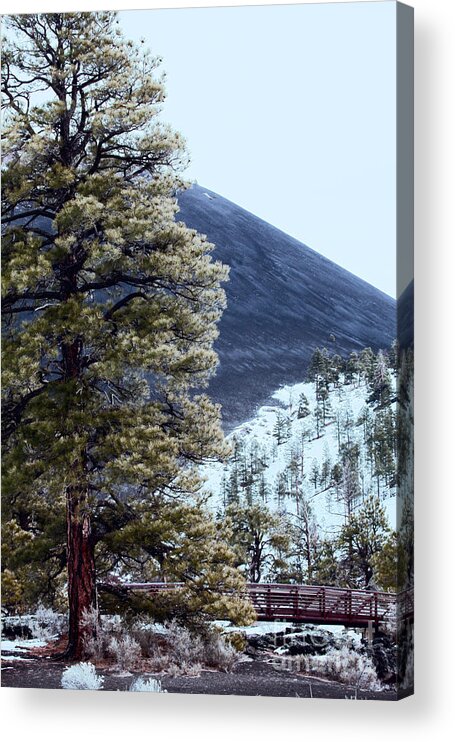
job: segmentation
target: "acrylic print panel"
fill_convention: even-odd
[[[3,685],[21,687],[395,700],[413,692],[413,544],[412,9],[392,2],[5,16],[3,20],[3,169],[2,173],[3,319]]]

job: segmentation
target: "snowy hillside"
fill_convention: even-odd
[[[348,463],[341,460],[348,449],[355,452],[356,467],[350,474],[357,479],[353,506],[354,510],[369,495],[378,496],[386,510],[390,527],[394,530],[396,519],[396,490],[392,475],[394,461],[390,461],[390,474],[387,469],[379,470],[375,457],[373,434],[379,423],[385,424],[384,415],[394,417],[393,406],[376,412],[367,401],[371,393],[368,383],[364,379],[347,384],[341,383],[330,390],[325,403],[325,420],[318,420],[318,411],[321,406],[316,397],[316,384],[302,383],[283,387],[274,393],[275,404],[261,407],[255,417],[237,427],[228,437],[234,453],[227,463],[204,466],[202,472],[205,479],[204,492],[211,493],[210,504],[215,510],[226,506],[237,497],[248,502],[264,502],[270,509],[282,514],[297,515],[303,501],[308,503],[320,534],[324,536],[337,532],[348,516],[345,493]],[[302,410],[302,399],[306,399],[307,403]]]

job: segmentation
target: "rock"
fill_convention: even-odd
[[[371,645],[364,644],[363,650],[372,660],[376,670],[379,679],[386,683],[393,683],[397,672],[397,650],[391,639],[385,635],[378,635],[373,640]]]
[[[279,653],[282,656],[291,656],[311,654],[316,655],[325,653],[330,647],[337,646],[338,640],[331,632],[320,629],[315,630],[315,627],[308,625],[300,625],[296,627],[286,627],[285,631],[280,631],[264,635],[255,635],[248,637],[248,647],[256,652],[267,652],[280,650]]]
[[[314,647],[310,644],[306,643],[294,642],[288,647],[286,652],[282,653],[290,656],[305,655],[312,654],[316,654],[317,652]]]
[[[22,624],[18,622],[10,623],[4,619],[2,627],[2,637],[9,640],[20,639],[28,640],[34,638],[32,632],[30,628],[27,624]]]

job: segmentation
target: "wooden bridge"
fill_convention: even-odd
[[[349,627],[364,627],[397,621],[412,620],[413,614],[413,592],[409,591],[397,594],[345,588],[284,584],[248,583],[247,588],[249,597],[256,611],[258,621],[286,621],[306,623],[343,625]],[[153,593],[182,588],[184,583],[130,583],[122,585],[123,589]]]

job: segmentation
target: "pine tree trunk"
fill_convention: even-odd
[[[86,451],[82,450],[78,454],[72,466],[72,483],[66,487],[67,558],[69,619],[68,645],[65,654],[68,658],[80,660],[86,657],[86,640],[96,634],[96,622],[87,623],[85,613],[97,608],[96,593],[96,580],[94,550],[94,542],[91,525],[88,497]],[[80,378],[81,372],[82,338],[77,338],[71,342],[62,344],[62,357],[65,380],[74,380]],[[74,275],[70,270],[68,279],[69,293],[74,289]]]
[[[96,601],[96,578],[94,552],[94,544],[89,513],[88,514],[86,493],[79,487],[72,486],[67,488],[67,559],[68,581],[69,625],[68,644],[66,654],[71,659],[84,659],[86,654],[86,640],[94,634],[95,628],[92,624],[84,625],[84,613],[97,608]]]

